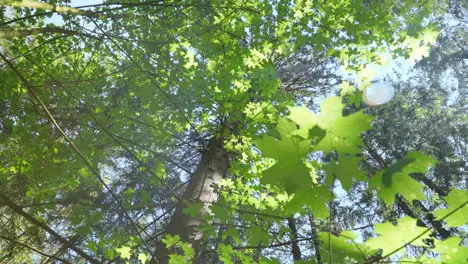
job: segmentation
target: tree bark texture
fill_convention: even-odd
[[[291,231],[290,236],[292,242],[293,240],[293,243],[291,245],[291,250],[293,257],[294,260],[300,260],[302,259],[301,255],[301,251],[297,239],[298,241],[298,236],[296,224],[296,219],[293,217],[289,217],[287,218],[288,224],[288,226]]]
[[[311,214],[313,213],[308,212],[309,221],[311,230],[311,234],[313,238],[312,243],[313,243],[313,247],[315,251],[315,255],[316,261],[317,264],[322,264],[322,258],[320,248],[321,250],[321,245],[318,234],[319,232],[316,222],[315,217]]]
[[[181,241],[189,243],[195,251],[195,255],[199,252],[202,244],[203,234],[199,229],[204,216],[210,213],[210,205],[218,200],[218,194],[213,187],[220,182],[226,175],[229,168],[229,158],[220,140],[212,139],[207,148],[202,155],[202,158],[195,172],[194,172],[181,200],[177,203],[175,211],[166,229],[166,234],[181,236]],[[165,244],[159,241],[154,254],[155,258],[151,260],[150,264],[168,264],[170,252],[167,248]],[[203,207],[198,215],[194,216],[183,213],[183,210],[193,203],[202,203]]]

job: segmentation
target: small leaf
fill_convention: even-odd
[[[222,238],[224,239],[228,237],[233,239],[236,243],[241,243],[241,238],[240,240],[239,232],[236,228],[230,227],[224,232],[223,231]]]
[[[189,259],[190,259],[194,258],[195,254],[194,249],[187,243],[181,243],[180,246],[182,249],[184,253],[184,256]]]
[[[134,189],[130,187],[131,188],[129,188],[125,191],[122,193],[127,196],[132,196],[136,194],[134,193],[136,193]]]
[[[168,256],[170,257],[169,261],[169,264],[187,264],[185,257],[181,255],[176,255],[172,254]]]
[[[148,260],[149,258],[147,254],[143,253],[139,253],[138,256],[138,260],[143,264],[145,264]]]
[[[169,234],[166,234],[164,238],[161,241],[165,244],[168,249],[175,245],[181,241],[180,236],[178,235],[173,236]]]
[[[193,217],[197,216],[201,213],[200,212],[204,206],[204,204],[202,203],[190,203],[187,207],[183,209],[183,213],[186,214],[187,214]]]
[[[355,87],[349,84],[349,82],[343,81],[339,86],[340,90],[340,94],[341,96],[348,95],[352,95],[356,89]]]
[[[129,260],[131,256],[131,248],[126,246],[122,246],[122,247],[116,249],[116,252],[120,254],[120,257],[124,259],[128,259]]]
[[[98,249],[98,247],[96,243],[97,242],[92,241],[88,241],[87,244],[87,246],[86,247],[91,250],[95,253],[97,253]]]
[[[211,205],[210,207],[211,211],[220,221],[224,222],[229,220],[231,216],[226,208],[216,205]]]
[[[270,239],[268,232],[267,232],[260,227],[258,226],[252,226],[248,231],[248,244],[253,245],[257,245],[261,243],[264,245],[268,245],[269,241],[269,237]]]
[[[218,250],[219,258],[221,262],[227,264],[231,264],[235,263],[232,261],[232,256],[235,252],[231,246],[230,245],[220,244]]]

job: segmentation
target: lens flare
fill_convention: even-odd
[[[394,88],[390,85],[388,83],[382,82],[376,82],[371,85],[365,88],[363,94],[363,101],[368,105],[372,106],[379,105],[387,103],[393,98],[394,94]]]

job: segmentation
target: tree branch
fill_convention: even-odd
[[[43,33],[55,33],[67,35],[73,35],[84,36],[95,39],[101,39],[98,37],[87,33],[71,30],[65,29],[58,27],[47,27],[39,28],[19,29],[15,29],[7,27],[6,28],[2,28],[0,31],[0,39],[10,39],[16,37],[24,37],[33,35],[37,35]]]
[[[17,241],[5,236],[1,235],[0,234],[0,238],[1,238],[10,242],[20,245],[29,249],[45,257],[59,261],[66,264],[72,264],[72,263],[64,259],[51,255],[50,255],[39,250],[21,242]]]
[[[74,245],[67,239],[56,232],[47,225],[45,223],[41,222],[29,214],[24,211],[21,207],[16,204],[10,199],[4,193],[0,192],[0,199],[3,200],[4,204],[12,210],[18,214],[22,216],[28,221],[44,230],[57,240],[63,244],[63,245],[77,253],[80,256],[85,259],[89,262],[93,264],[98,264],[102,262],[92,257],[87,254],[82,250]]]
[[[253,245],[238,247],[233,247],[234,250],[256,249],[273,248],[280,247],[288,245],[302,241],[308,241],[314,238],[310,238],[305,238],[287,241],[285,242],[274,244],[264,246],[260,245]]]

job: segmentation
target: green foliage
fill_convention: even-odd
[[[468,248],[460,245],[463,240],[458,237],[450,237],[443,241],[436,243],[436,247],[434,251],[441,254],[440,258],[442,263],[447,264],[463,263],[468,262]]]
[[[434,212],[438,219],[444,219],[450,227],[455,227],[464,225],[468,224],[468,220],[466,216],[468,215],[468,192],[466,191],[458,190],[454,189],[445,199],[447,203],[448,207],[447,209],[441,209]],[[455,213],[451,213],[456,209],[459,209]]]
[[[183,213],[192,216],[196,216],[200,214],[200,212],[204,206],[204,204],[202,203],[191,203],[186,207],[184,208]]]
[[[116,249],[116,251],[120,256],[121,258],[126,259],[130,259],[131,255],[131,248],[127,246],[123,246],[121,247]]]
[[[362,263],[367,261],[367,256],[371,255],[372,251],[364,245],[357,244],[354,240],[356,236],[350,232],[344,232],[339,236],[323,232],[319,234],[319,238],[323,244],[321,254],[323,260],[328,262],[330,260],[330,256],[335,262],[344,263]],[[331,249],[331,255],[329,250]]]
[[[278,135],[278,139],[271,136],[265,136],[261,139],[257,141],[257,146],[262,152],[263,156],[276,159],[276,163],[265,171],[261,180],[263,184],[268,184],[282,188],[291,194],[301,188],[305,188],[312,185],[312,181],[307,167],[303,162],[307,154],[312,151],[311,141],[307,139],[306,140],[295,134],[298,130],[294,122],[284,118],[280,118],[275,131]]]
[[[140,253],[139,252],[138,257],[137,259],[143,264],[145,264],[149,259],[148,255],[144,253]]]
[[[267,232],[262,228],[258,226],[254,226],[249,229],[247,233],[249,240],[246,242],[250,245],[257,245],[261,243],[265,244],[263,245],[268,245],[270,236],[269,236],[268,232]]]
[[[360,153],[361,151],[359,147],[362,146],[361,135],[362,132],[371,128],[370,124],[373,118],[360,111],[347,116],[343,116],[343,111],[344,105],[341,97],[328,97],[322,104],[319,126],[326,131],[326,136],[316,145],[316,150],[321,150],[328,153],[334,150],[343,154],[350,153],[348,154]]]
[[[295,202],[299,205],[302,205],[304,203],[308,205],[309,209],[313,212],[314,216],[318,218],[325,219],[329,216],[329,210],[327,206],[327,202],[332,198],[330,189],[329,189],[324,186],[317,186],[312,189],[308,194],[304,194],[304,196],[299,198],[294,199],[290,202]],[[297,212],[298,210],[294,210]]]
[[[225,263],[284,263],[293,241],[310,248],[318,238],[322,242],[316,250],[327,263],[363,262],[376,255],[375,250],[382,249],[385,255],[398,249],[427,229],[416,226],[416,218],[401,218],[397,227],[387,223],[374,225],[379,236],[359,245],[348,231],[357,223],[372,224],[396,216],[389,209],[360,207],[359,201],[343,201],[345,196],[358,192],[372,173],[366,163],[362,133],[378,125],[381,120],[365,113],[360,104],[361,93],[347,83],[342,84],[341,97],[329,96],[322,103],[319,115],[304,107],[293,106],[302,99],[330,93],[321,88],[335,85],[320,83],[315,71],[304,71],[310,80],[301,83],[302,74],[294,72],[290,87],[280,80],[279,70],[287,60],[317,62],[321,68],[336,67],[339,60],[344,69],[356,69],[369,80],[369,69],[362,65],[376,60],[381,47],[391,47],[393,55],[404,55],[415,61],[429,56],[428,47],[440,35],[428,17],[440,13],[444,4],[437,1],[255,1],[220,1],[114,2],[82,8],[69,6],[69,1],[56,0],[49,3],[32,1],[4,1],[0,3],[0,117],[0,192],[10,196],[29,217],[25,217],[0,200],[1,227],[0,260],[13,263],[30,262],[31,254],[21,242],[76,263],[84,261],[62,240],[54,240],[30,218],[46,224],[78,248],[86,247],[86,253],[98,263],[120,261],[145,263],[149,261],[148,251],[167,224],[171,209],[178,204],[184,185],[191,185],[190,175],[198,166],[198,154],[205,151],[206,139],[218,138],[231,159],[231,172],[211,186],[221,197],[213,204],[191,203],[182,210],[187,218],[198,216],[203,206],[210,209],[201,226],[194,226],[203,237],[202,245],[210,253],[198,252],[178,234],[159,236],[170,252],[169,263],[190,263],[202,255],[217,254],[205,263],[219,260]],[[422,184],[410,175],[428,173],[428,168],[436,166],[435,159],[416,150],[399,159],[394,153],[384,155],[384,159],[396,157],[388,168],[385,161],[368,185],[377,190],[377,196],[390,205],[399,193],[409,200],[425,199]],[[446,200],[448,208],[435,211],[436,219],[453,228],[466,225],[467,206],[454,211],[467,201],[467,192],[453,190]],[[455,236],[441,241],[435,239],[435,250],[446,263],[463,262],[467,258]],[[361,221],[350,221],[338,214],[341,203],[352,203]],[[296,230],[285,223],[290,217],[298,220]],[[378,131],[390,138],[398,125],[394,123],[389,132]],[[417,109],[416,116],[422,117],[432,110]],[[345,191],[337,190],[333,180],[339,180]],[[319,234],[307,240],[300,240],[314,232]],[[422,247],[422,236],[412,243]],[[437,159],[453,158],[448,155],[437,155]],[[453,131],[463,131],[461,124]],[[306,50],[307,60],[300,56]],[[310,211],[315,219],[307,219]]]
[[[422,190],[422,185],[417,181],[411,177],[411,174],[416,173],[424,173],[428,171],[430,167],[435,165],[435,159],[420,152],[410,152],[403,158],[396,163],[391,165],[389,168],[379,171],[370,181],[370,186],[377,189],[378,194],[387,204],[391,204],[394,202],[395,196],[398,193],[402,195],[409,200],[420,199],[424,199],[425,196]]]
[[[169,264],[170,263],[171,264],[192,263],[191,259],[193,259],[195,255],[194,250],[187,242],[182,241],[179,235],[175,235],[173,236],[169,234],[166,234],[164,238],[161,241],[165,244],[167,248],[173,251],[181,253],[182,254],[170,254]],[[182,249],[182,252],[179,252],[178,249]]]
[[[181,243],[181,239],[179,235],[177,235],[173,236],[168,234],[161,240],[166,246],[166,248],[170,248],[179,243],[180,241]]]
[[[365,172],[359,168],[359,162],[363,159],[355,156],[343,156],[339,158],[338,162],[333,161],[330,163],[323,166],[323,168],[327,174],[326,180],[327,184],[331,186],[333,183],[333,179],[340,180],[342,186],[345,190],[349,190],[352,186],[354,182],[359,181],[367,181],[367,176]]]
[[[380,235],[379,237],[369,239],[366,243],[370,248],[375,249],[381,249],[384,255],[405,249],[405,245],[409,244],[423,246],[423,239],[429,237],[429,233],[424,236],[420,236],[427,228],[417,226],[416,223],[417,219],[409,217],[405,217],[398,220],[398,225],[396,226],[391,223],[386,223],[378,224],[374,225],[376,233]]]

